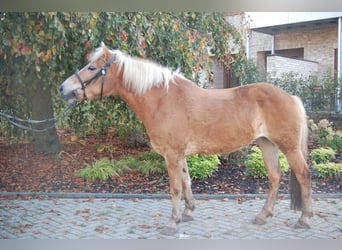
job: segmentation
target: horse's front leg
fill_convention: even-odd
[[[167,165],[168,172],[170,181],[170,191],[172,199],[172,211],[170,219],[167,223],[161,230],[160,232],[165,235],[173,235],[178,232],[178,225],[182,219],[181,210],[181,206],[182,182],[182,169],[181,158],[174,155],[165,157]]]
[[[187,163],[185,158],[179,163],[181,163],[182,175],[182,184],[183,192],[185,200],[185,209],[182,216],[182,220],[183,222],[187,222],[193,220],[193,212],[195,209],[195,201],[192,194],[191,185],[191,180],[188,169]]]

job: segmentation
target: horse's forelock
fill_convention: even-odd
[[[92,62],[98,59],[102,56],[103,56],[104,52],[104,48],[105,47],[101,46],[97,48],[96,47],[95,51],[92,52],[89,57],[89,62]]]

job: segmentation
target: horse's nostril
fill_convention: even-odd
[[[59,92],[62,93],[63,91],[63,87],[62,85],[59,89]]]

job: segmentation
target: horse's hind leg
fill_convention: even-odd
[[[302,214],[294,228],[310,228],[309,220],[313,215],[312,209],[311,192],[311,184],[310,173],[305,159],[301,150],[294,150],[285,154],[290,165],[292,170],[291,175],[291,180],[290,184],[291,188],[291,209],[297,210],[301,210]]]
[[[268,217],[272,217],[274,213],[274,207],[278,192],[280,177],[281,179],[281,170],[279,160],[279,151],[278,147],[273,144],[272,142],[265,138],[259,138],[257,141],[262,151],[264,162],[266,166],[268,174],[269,180],[269,190],[267,199],[261,211],[255,218],[252,222],[260,225],[265,224]]]
[[[195,208],[195,201],[192,194],[191,185],[191,180],[189,175],[187,163],[185,158],[181,161],[182,167],[182,185],[185,201],[185,209],[182,216],[182,221],[185,222],[193,220],[193,212]]]

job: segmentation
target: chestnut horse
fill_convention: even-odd
[[[295,227],[299,228],[309,228],[309,221],[312,214],[310,174],[306,160],[307,156],[307,141],[308,131],[305,110],[299,98],[288,94],[282,90],[270,84],[264,83],[257,83],[230,89],[218,90],[203,89],[181,75],[157,64],[146,60],[131,57],[117,50],[110,50],[102,43],[92,56],[88,65],[64,81],[60,88],[61,97],[68,103],[79,102],[85,99],[93,99],[101,96],[118,95],[125,100],[142,121],[145,126],[153,148],[165,158],[170,181],[170,189],[172,200],[172,216],[160,232],[170,236],[178,231],[178,223],[192,220],[195,207],[187,163],[185,157],[194,154],[212,154],[232,152],[241,148],[256,140],[262,151],[269,178],[269,189],[268,196],[261,211],[252,221],[256,224],[265,224],[267,218],[273,215],[280,179],[282,175],[279,162],[278,153],[280,149],[285,155],[291,168],[291,209],[303,211]],[[181,212],[181,196],[183,192],[185,201],[185,211]]]

